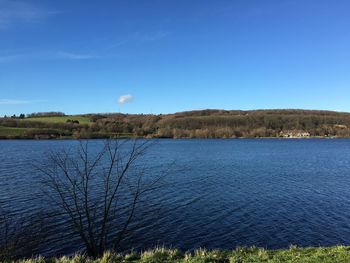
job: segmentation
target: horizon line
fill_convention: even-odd
[[[173,112],[161,113],[133,113],[117,111],[115,112],[98,112],[76,113],[67,113],[63,111],[56,110],[50,111],[41,111],[24,113],[24,112],[16,114],[1,114],[0,117],[6,117],[4,116],[10,117],[14,115],[18,115],[23,114],[28,115],[34,113],[40,113],[61,112],[67,116],[90,115],[110,115],[114,114],[133,115],[170,115],[184,113],[189,112],[212,111],[221,111],[230,112],[239,111],[243,112],[266,111],[302,111],[329,112],[342,113],[346,113],[350,114],[350,111],[337,110],[321,109],[294,108],[267,108],[245,109],[230,109],[210,108],[205,108],[201,109],[197,109],[177,111]]]

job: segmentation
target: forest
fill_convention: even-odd
[[[342,112],[314,110],[283,109],[279,110],[208,110],[184,111],[172,114],[128,114],[120,113],[98,114],[66,115],[60,112],[38,113],[32,113],[27,115],[21,114],[20,117],[13,116],[0,118],[0,139],[34,139],[75,138],[79,139],[88,138],[134,137],[149,138],[253,138],[276,137],[350,137],[350,113]]]

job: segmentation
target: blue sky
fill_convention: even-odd
[[[112,1],[74,0],[0,0],[0,115],[26,113],[42,111],[62,111],[70,114],[99,112],[168,113],[186,110],[211,108],[222,109],[256,109],[289,108],[320,109],[350,111],[350,2],[346,0],[190,0],[117,0]],[[118,103],[118,98],[125,95],[123,103]]]

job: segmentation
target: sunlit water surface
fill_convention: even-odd
[[[232,249],[237,246],[255,246],[271,248],[283,248],[291,245],[308,246],[350,244],[350,140],[342,139],[329,140],[315,139],[258,139],[194,140],[160,140],[152,146],[142,160],[151,176],[156,176],[167,170],[166,184],[154,197],[159,207],[157,216],[144,214],[139,220],[144,220],[143,227],[131,235],[123,244],[123,249],[134,249],[147,248],[161,245],[189,250],[200,247]],[[47,205],[39,198],[42,193],[41,181],[44,176],[34,168],[33,163],[45,162],[49,152],[77,146],[77,141],[39,141],[16,140],[12,141],[0,141],[0,201],[3,208],[18,216],[34,213]],[[72,238],[67,222],[58,222],[61,231],[52,231],[41,252],[47,255],[71,253],[82,247],[78,237]],[[103,142],[99,140],[90,140],[90,151],[96,151]]]

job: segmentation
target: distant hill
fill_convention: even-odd
[[[350,137],[350,113],[342,112],[314,110],[291,109],[257,110],[244,111],[240,110],[216,110],[208,109],[156,115],[148,114],[123,114],[119,113],[103,114],[96,114],[53,116],[44,116],[20,119],[0,118],[0,138],[102,138],[119,136],[126,137],[171,138],[235,138],[246,137],[250,138],[261,137]],[[19,128],[14,132],[10,128]]]

